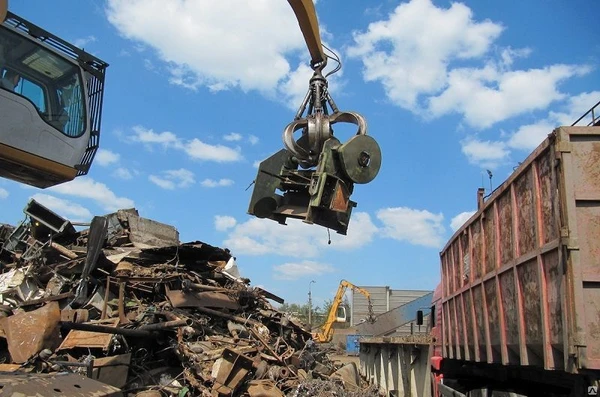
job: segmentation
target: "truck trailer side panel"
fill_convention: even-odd
[[[442,353],[444,358],[492,364],[527,366],[548,370],[562,370],[568,373],[580,373],[589,370],[600,370],[600,127],[562,127],[555,130],[481,206],[468,222],[459,229],[441,252],[442,274]]]

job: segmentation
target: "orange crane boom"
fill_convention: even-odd
[[[349,288],[364,295],[366,297],[368,304],[368,314],[367,321],[374,322],[375,319],[370,298],[370,293],[366,290],[355,285],[345,280],[341,280],[341,281],[331,307],[329,311],[327,319],[323,325],[321,331],[313,334],[313,339],[319,343],[326,343],[331,341],[334,332],[333,325],[336,322],[341,322],[345,321],[345,307],[343,317],[338,316],[337,312],[343,299],[345,292]]]

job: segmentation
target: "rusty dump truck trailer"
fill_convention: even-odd
[[[433,354],[434,392],[446,395],[460,395],[474,389],[500,390],[507,389],[526,395],[594,395],[600,376],[600,126],[562,127],[556,129],[484,203],[481,197],[478,211],[453,236],[441,253],[441,297],[436,303],[438,324],[434,325],[433,336],[437,333],[438,345]]]

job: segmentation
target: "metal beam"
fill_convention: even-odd
[[[405,304],[382,314],[378,315],[375,319],[374,323],[363,323],[356,326],[360,335],[380,336],[388,334],[405,324],[415,320],[417,315],[417,311],[426,308],[430,308],[433,296],[433,292],[432,292]]]

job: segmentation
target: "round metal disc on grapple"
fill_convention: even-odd
[[[371,182],[377,175],[381,166],[382,157],[380,148],[375,139],[367,135],[356,135],[347,142],[342,145],[338,150],[339,155],[346,174],[354,183],[361,184],[365,184]]]

